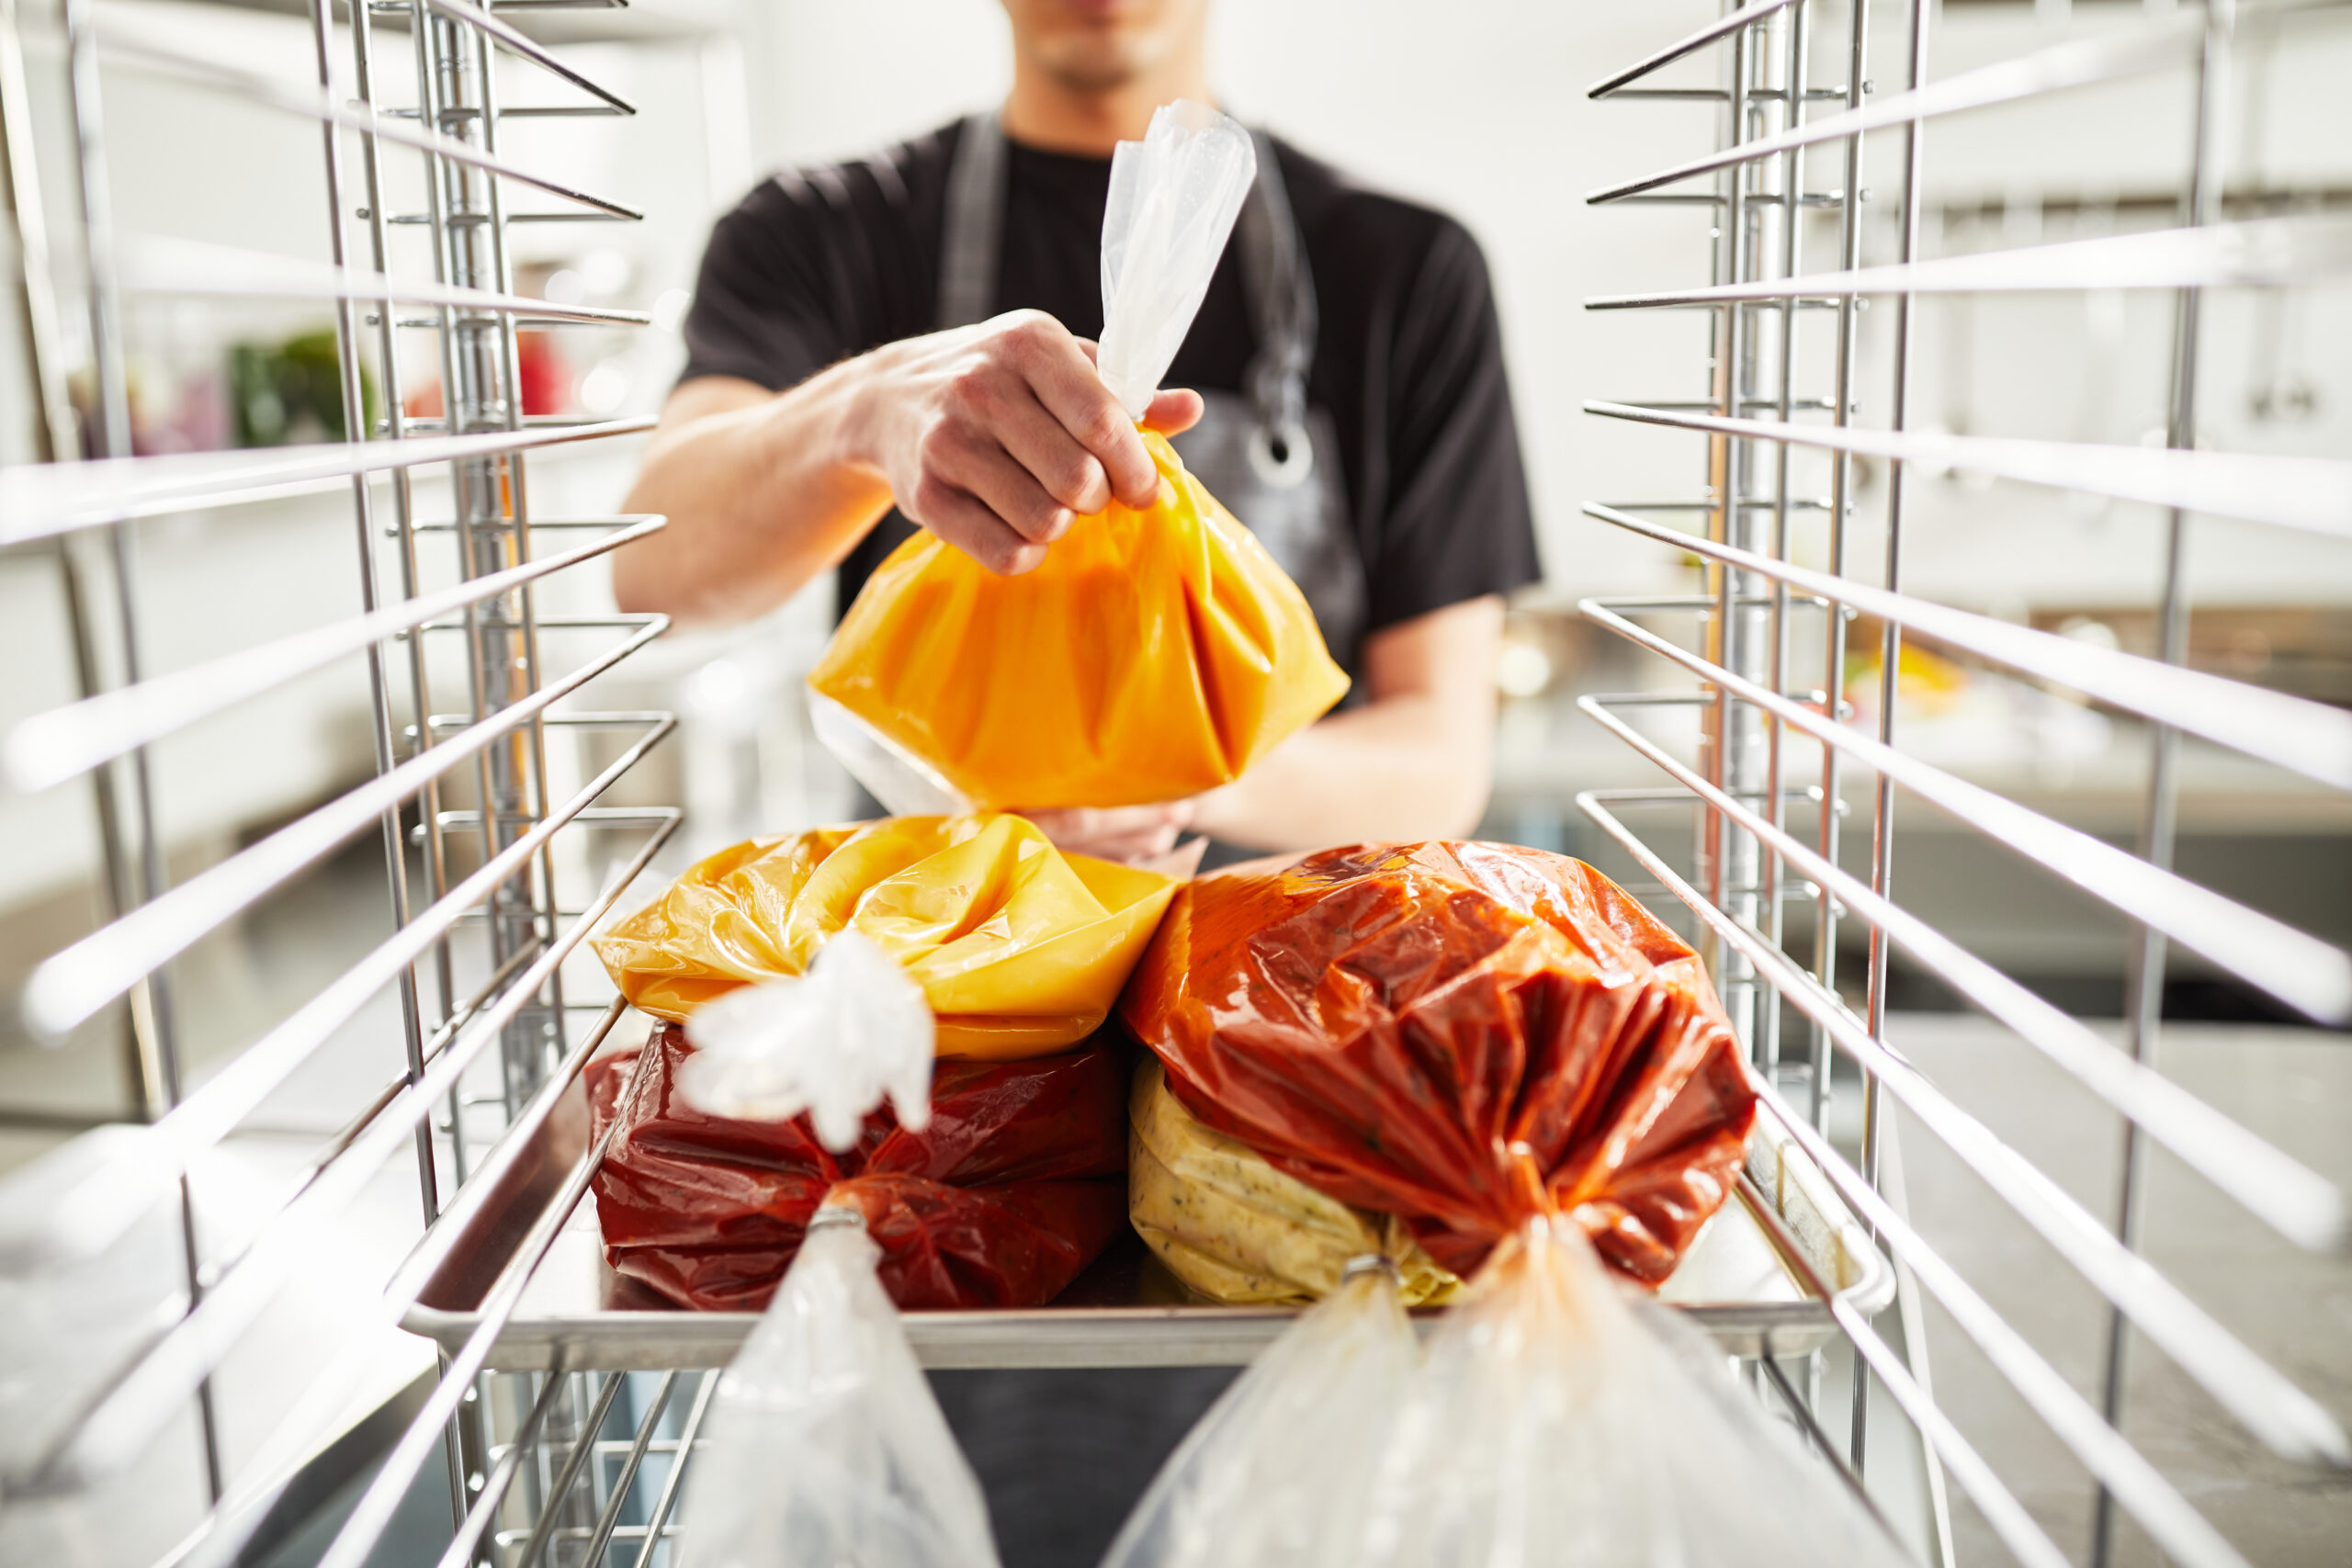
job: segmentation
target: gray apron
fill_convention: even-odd
[[[1329,410],[1306,403],[1306,381],[1318,330],[1315,291],[1272,145],[1263,132],[1255,132],[1258,175],[1236,223],[1244,292],[1259,347],[1246,372],[1245,393],[1204,389],[1204,413],[1197,425],[1171,442],[1188,468],[1254,535],[1304,592],[1334,660],[1353,669],[1366,614],[1365,571],[1348,523],[1338,469],[1336,427]],[[948,178],[941,261],[938,324],[942,330],[977,323],[993,315],[1006,189],[1005,141],[996,113],[972,115],[963,124]]]

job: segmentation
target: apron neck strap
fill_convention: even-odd
[[[1303,430],[1306,410],[1306,379],[1314,355],[1318,325],[1316,295],[1273,143],[1262,130],[1253,130],[1259,172],[1236,223],[1244,291],[1258,347],[1245,375],[1245,389],[1262,426],[1284,437]],[[936,321],[941,330],[974,324],[994,313],[1007,186],[1007,146],[999,114],[992,110],[975,114],[963,120],[946,180]]]
[[[992,314],[1006,190],[1006,143],[997,112],[976,113],[963,120],[948,175],[943,231],[937,314],[940,330],[975,324]]]

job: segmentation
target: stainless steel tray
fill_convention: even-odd
[[[1733,1356],[1801,1355],[1835,1336],[1827,1305],[1804,1292],[1747,1202],[1770,1204],[1816,1274],[1862,1314],[1876,1313],[1893,1297],[1894,1273],[1804,1155],[1760,1123],[1747,1163],[1753,1192],[1723,1206],[1659,1293]],[[1270,1342],[1294,1315],[1292,1310],[1216,1306],[1192,1295],[1128,1233],[1049,1306],[1032,1310],[916,1311],[903,1315],[908,1337],[924,1365],[939,1369],[1241,1365]],[[492,1350],[492,1369],[588,1371],[713,1368],[731,1361],[756,1314],[683,1312],[605,1267],[592,1192],[556,1239]],[[485,1198],[444,1221],[456,1234],[431,1238],[442,1254],[402,1326],[456,1351],[479,1325],[478,1308],[548,1201],[588,1151],[588,1117],[578,1081],[486,1179]],[[1427,1327],[1442,1308],[1416,1314]]]

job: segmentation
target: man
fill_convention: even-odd
[[[839,567],[842,605],[912,520],[1002,572],[1032,569],[1075,514],[1148,496],[1152,472],[1138,438],[1089,368],[1100,317],[1099,233],[1113,144],[1141,136],[1155,107],[1179,96],[1211,101],[1204,68],[1205,0],[1006,0],[1015,47],[1014,85],[1004,106],[994,290],[975,323],[938,332],[950,178],[969,122],[854,163],[767,181],[717,227],[685,327],[690,356],[628,505],[670,515],[670,529],[620,551],[615,582],[624,606],[707,622],[760,615],[822,571]],[[1539,573],[1486,266],[1466,231],[1441,215],[1363,189],[1278,142],[1271,164],[1286,191],[1315,313],[1304,397],[1336,439],[1313,444],[1311,484],[1335,491],[1361,607],[1355,626],[1324,629],[1358,688],[1351,705],[1278,749],[1238,783],[1197,800],[1046,824],[1074,847],[1148,852],[1187,826],[1261,851],[1467,832],[1487,794],[1500,595]],[[1169,378],[1172,386],[1244,392],[1261,338],[1238,244],[1230,247]],[[1150,412],[1159,429],[1184,429],[1202,409],[1191,393],[1168,392]],[[1235,485],[1194,460],[1212,493],[1262,533]]]
[[[1211,102],[1204,64],[1205,0],[1009,0],[1015,81],[1001,109],[852,164],[778,175],[718,224],[685,326],[690,360],[654,436],[628,508],[669,514],[670,528],[617,553],[615,587],[623,607],[707,622],[758,615],[828,569],[838,570],[841,605],[911,526],[925,527],[999,573],[1033,570],[1078,515],[1154,494],[1153,468],[1134,429],[1091,368],[1101,309],[1099,241],[1114,144],[1142,137],[1156,107],[1180,96]],[[1291,148],[1261,137],[1259,182],[1169,379],[1148,417],[1301,583],[1335,656],[1356,681],[1348,706],[1291,739],[1230,786],[1171,806],[1040,816],[1065,845],[1115,856],[1157,852],[1188,827],[1257,851],[1467,833],[1488,795],[1501,596],[1540,571],[1484,259],[1464,229],[1438,213],[1361,188]],[[935,1382],[982,1477],[1010,1568],[1094,1563],[1142,1483],[1230,1374],[944,1374]]]

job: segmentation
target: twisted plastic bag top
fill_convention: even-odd
[[[801,1568],[808,1564],[856,1563],[862,1568],[999,1568],[978,1480],[958,1448],[875,1272],[878,1250],[854,1219],[815,1225],[769,1307],[720,1382],[707,1426],[708,1447],[688,1473],[682,1521],[699,1568]]]
[[[1599,872],[1563,856],[1503,845],[1440,841],[1325,850],[1269,871],[1262,863],[1199,879],[1181,891],[1122,999],[1123,1019],[1165,1064],[1170,1087],[1194,1117],[1255,1149],[1278,1168],[1344,1204],[1402,1215],[1438,1264],[1466,1277],[1497,1241],[1539,1213],[1572,1213],[1610,1262],[1644,1283],[1657,1284],[1731,1190],[1756,1109],[1736,1042],[1691,949]]]
[[[1235,120],[1194,101],[1178,99],[1157,109],[1142,142],[1121,141],[1114,151],[1103,223],[1102,265],[1104,325],[1099,344],[1098,369],[1131,419],[1141,421],[1193,321],[1257,170],[1251,136]]]
[[[889,1097],[899,1125],[919,1132],[927,1122],[934,1036],[933,1019],[922,990],[875,943],[853,929],[838,932],[820,949],[807,976],[775,979],[721,996],[696,1013],[687,1032],[697,1052],[680,1068],[680,1090],[695,1107],[717,1116],[782,1121],[808,1112],[820,1141],[831,1151],[845,1151],[856,1143],[866,1114]]]

